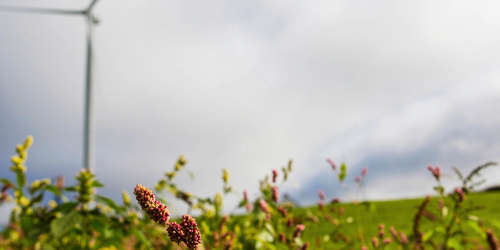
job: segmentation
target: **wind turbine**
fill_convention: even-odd
[[[85,85],[86,83],[85,92],[84,125],[84,168],[91,171],[95,170],[94,161],[94,125],[92,121],[92,111],[93,109],[92,102],[92,35],[93,25],[98,22],[92,12],[98,0],[92,0],[86,8],[82,10],[68,10],[52,9],[34,8],[24,7],[0,6],[0,11],[46,14],[73,15],[80,15],[85,18],[87,30],[86,35],[87,46],[86,50],[86,68],[85,72],[86,74]]]

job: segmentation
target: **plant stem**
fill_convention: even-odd
[[[443,245],[444,243],[444,250],[448,249],[447,243],[451,235],[451,232],[454,225],[458,217],[459,202],[456,202],[454,207],[453,214],[453,215],[449,223],[446,228],[446,231],[444,240]]]

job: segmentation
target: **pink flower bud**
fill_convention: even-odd
[[[372,244],[374,248],[377,248],[379,243],[377,238],[375,237],[373,237],[372,240]]]
[[[317,203],[320,211],[323,211],[324,206],[324,202],[321,200],[320,199]]]
[[[382,230],[379,230],[378,234],[378,238],[383,239],[384,235],[385,237],[385,232],[382,228]]]
[[[386,245],[392,242],[392,239],[390,238],[386,238],[383,240],[383,244]]]
[[[361,177],[357,176],[355,179],[356,182],[359,183],[361,182]]]
[[[368,172],[368,168],[366,167],[365,166],[362,170],[362,176],[366,176]]]
[[[317,192],[320,199],[320,200],[324,201],[326,197],[325,198],[325,194],[320,188]]]
[[[336,170],[336,166],[334,162],[329,158],[327,158],[327,161],[330,165],[333,170]]]
[[[342,216],[344,214],[345,210],[345,208],[344,207],[340,207],[339,210],[339,216]]]
[[[278,210],[282,216],[286,218],[288,214],[286,210],[285,211],[284,207],[280,206],[279,205]]]
[[[461,188],[456,188],[455,192],[457,193],[459,198],[459,202],[463,202],[465,199],[465,194]]]
[[[246,210],[249,211],[252,209],[252,204],[248,203],[246,205]]]
[[[329,202],[332,204],[339,203],[340,201],[340,199],[338,198],[334,198]]]
[[[436,179],[437,180],[439,181],[440,179],[441,174],[441,170],[439,166],[436,166],[436,168],[433,168],[432,165],[428,165],[428,168]]]
[[[301,236],[301,232],[305,230],[305,225],[301,224],[297,224],[299,225],[296,225],[296,228],[293,234],[293,238],[299,238]]]
[[[393,226],[391,226],[390,229],[389,228],[391,234],[394,239],[398,238],[397,237],[397,232]]]
[[[408,241],[407,237],[403,231],[400,231],[401,244],[402,243],[404,245],[408,243]]]
[[[247,203],[248,201],[248,197],[247,192],[245,189],[243,193],[244,197],[244,199]]]
[[[269,209],[267,203],[266,204],[265,200],[260,200],[260,206],[263,212],[268,213],[269,213]]]
[[[272,170],[273,178],[273,183],[276,183],[278,175],[278,171],[275,169]]]
[[[274,188],[273,186],[271,190],[272,194],[272,200],[277,203],[278,203],[279,199],[278,187],[276,186],[274,186]]]

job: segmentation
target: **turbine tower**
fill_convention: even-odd
[[[91,0],[90,4],[84,10],[66,10],[54,9],[32,8],[20,7],[4,6],[0,6],[0,11],[46,14],[71,15],[82,15],[85,19],[87,29],[86,34],[86,47],[85,92],[84,125],[84,168],[91,171],[95,171],[94,160],[94,124],[92,118],[92,113],[93,109],[92,102],[92,52],[92,35],[93,25],[98,23],[92,12],[98,0]]]

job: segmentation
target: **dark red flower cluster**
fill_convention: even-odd
[[[136,197],[136,199],[142,210],[148,214],[149,218],[153,220],[163,226],[167,224],[169,220],[170,211],[168,210],[166,206],[159,201],[155,199],[155,197],[153,193],[150,189],[143,186],[138,183],[133,192]]]
[[[288,213],[285,209],[284,207],[280,206],[278,208],[279,213],[285,218],[287,217]]]
[[[272,196],[272,200],[277,203],[278,203],[279,199],[278,187],[277,186],[273,186],[275,187],[272,187],[271,192]]]
[[[495,236],[492,229],[489,229],[487,232],[487,240],[489,244],[491,249],[500,249],[500,246],[498,240]]]
[[[189,249],[196,249],[197,246],[202,243],[201,238],[201,234],[198,228],[194,218],[186,214],[182,216],[180,225],[175,222],[169,223],[168,226],[167,231],[171,241],[179,244],[181,241],[185,243]]]

